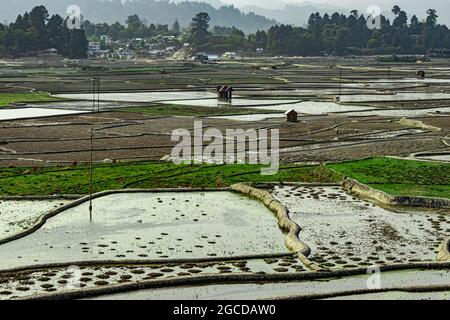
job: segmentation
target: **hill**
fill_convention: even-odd
[[[136,14],[142,19],[155,24],[172,24],[177,18],[182,26],[188,26],[195,15],[200,12],[207,12],[212,19],[212,25],[231,27],[235,26],[247,33],[252,33],[262,29],[267,29],[276,24],[276,21],[250,12],[245,14],[234,6],[222,6],[218,8],[209,3],[201,2],[175,2],[164,0],[159,1],[155,0],[133,0],[122,3],[122,0],[78,0],[77,2],[85,19],[97,22],[105,22],[110,24],[117,21],[124,23],[128,16]],[[73,0],[2,0],[4,1],[0,15],[0,20],[14,21],[17,15],[30,10],[36,5],[44,5],[51,12],[55,12],[63,16],[66,16],[67,7],[73,4]],[[219,2],[210,2],[217,6]]]

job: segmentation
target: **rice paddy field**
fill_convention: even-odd
[[[68,66],[61,58],[47,61],[45,69],[37,57],[3,61],[0,66],[0,299],[137,299],[141,300],[176,299],[401,299],[448,299],[449,271],[445,251],[450,228],[449,212],[450,190],[450,76],[448,62],[437,58],[423,64],[381,63],[374,58],[262,58],[207,64],[173,60],[102,61],[90,60]],[[203,164],[173,164],[171,151],[176,144],[171,135],[178,128],[193,133],[198,121],[202,130],[279,130],[279,170],[275,175],[261,175],[262,164],[237,163],[229,164],[215,163],[205,155]],[[346,177],[354,180],[370,190],[437,206],[393,206],[380,200],[345,191],[341,184]],[[373,292],[366,285],[372,268],[382,273],[383,287]],[[230,187],[240,182],[256,188],[252,197],[231,191]],[[216,88],[223,85],[233,86],[233,100],[226,101],[217,97]],[[287,123],[285,111],[296,110],[299,121]],[[244,148],[246,159],[251,156],[250,144],[262,141],[250,137]],[[101,91],[93,95],[91,78],[100,78]],[[426,71],[426,80],[414,78],[418,69]],[[199,141],[202,151],[209,146],[208,141]],[[264,204],[253,195],[263,194]],[[286,216],[280,217],[280,207]]]

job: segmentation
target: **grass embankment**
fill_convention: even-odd
[[[345,175],[372,187],[394,195],[426,196],[431,197],[450,198],[450,164],[391,159],[387,158],[372,158],[372,159],[317,166],[282,166],[278,174],[273,176],[263,176],[260,172],[261,167],[257,165],[177,165],[170,163],[160,163],[140,162],[96,165],[94,169],[94,191],[112,190],[132,188],[167,188],[172,187],[203,188],[226,187],[239,182],[253,182],[257,183],[274,182],[322,182],[339,183]],[[88,177],[89,171],[86,165],[55,168],[5,168],[0,170],[0,195],[41,195],[64,194],[87,194],[89,189]]]
[[[249,108],[233,107],[203,107],[195,106],[173,105],[157,105],[159,106],[139,107],[126,108],[115,110],[121,112],[130,112],[141,113],[146,115],[155,116],[212,116],[233,115],[237,115],[269,113],[276,113],[276,112],[268,110],[253,109]]]
[[[57,101],[61,99],[49,96],[49,94],[44,92],[35,92],[33,93],[0,93],[0,107],[3,107],[8,105],[12,103],[25,103],[38,102],[53,101]]]
[[[139,163],[104,164],[95,166],[94,173],[94,192],[131,188],[158,188],[181,187],[206,188],[225,187],[240,182],[294,182],[299,181],[312,182],[316,181],[331,182],[340,182],[343,177],[321,166],[282,167],[277,175],[271,176],[262,176],[260,170],[262,166],[256,165],[177,165],[170,163],[160,163],[138,162]],[[88,167],[82,165],[63,168],[6,168],[0,170],[0,195],[41,195],[64,194],[87,194],[89,189],[89,172]]]
[[[429,162],[383,158],[371,158],[371,159],[328,165],[327,167],[333,169],[342,174],[365,184],[393,195],[414,196],[420,196],[446,198],[450,198],[450,164],[433,162]]]

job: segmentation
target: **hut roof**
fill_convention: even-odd
[[[223,85],[222,86],[218,86],[217,88],[217,92],[226,92],[233,91],[233,88],[231,86]]]
[[[285,115],[294,114],[292,113],[298,114],[296,110],[292,109],[291,109],[287,111],[286,110]]]

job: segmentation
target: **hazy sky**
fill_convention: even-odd
[[[247,5],[257,5],[263,7],[269,7],[273,8],[278,7],[283,3],[297,3],[295,4],[308,3],[330,4],[344,7],[352,7],[357,6],[357,7],[373,5],[373,4],[382,5],[389,5],[394,1],[390,0],[221,0],[226,3],[230,3],[234,4],[238,6]]]
[[[254,5],[274,9],[282,9],[285,3],[289,3],[300,4],[305,3],[316,4],[320,4],[325,7],[328,4],[345,8],[356,9],[360,10],[361,12],[367,10],[365,9],[372,5],[377,5],[384,11],[390,11],[394,4],[398,4],[403,9],[419,13],[419,12],[424,11],[428,8],[445,8],[447,9],[450,2],[449,0],[429,0],[425,1],[421,0],[222,0],[222,2],[236,5],[237,6]]]

